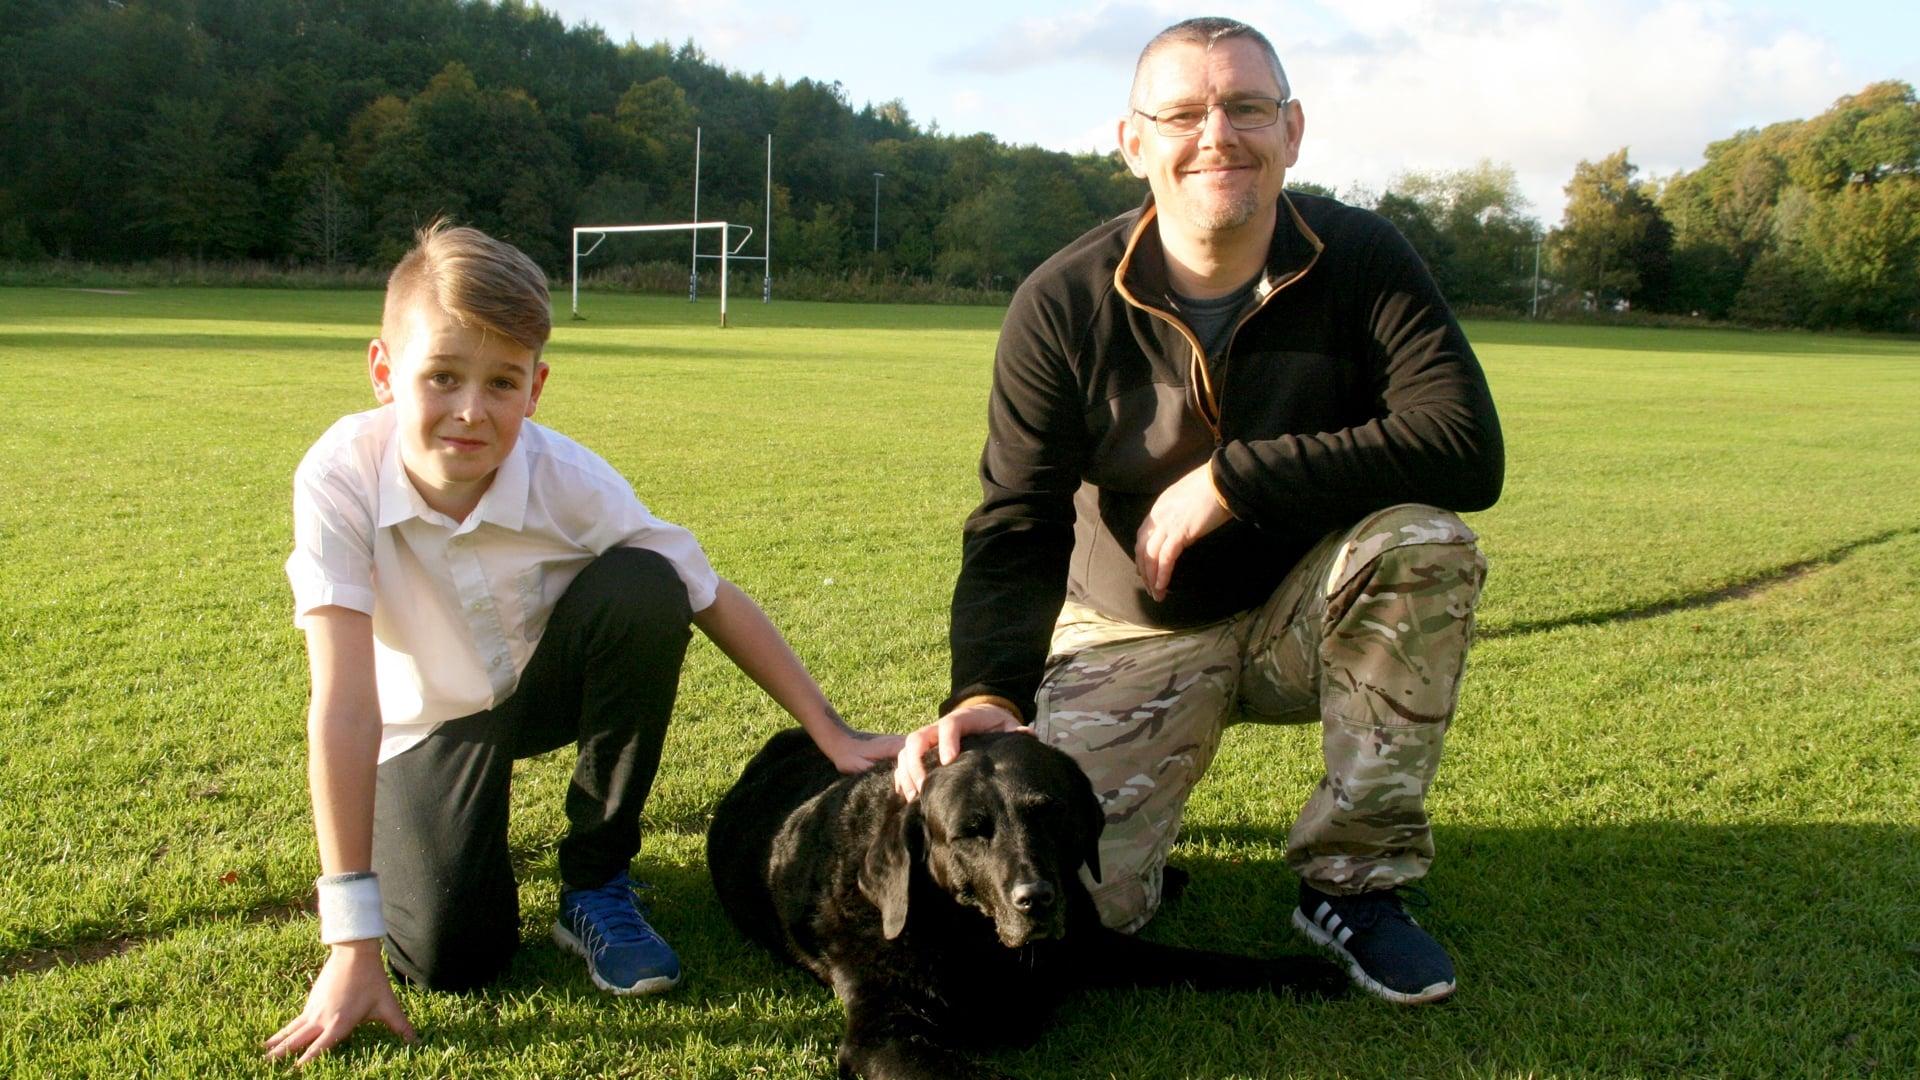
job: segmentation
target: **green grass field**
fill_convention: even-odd
[[[1885,339],[1470,324],[1509,434],[1509,481],[1499,507],[1473,517],[1493,567],[1461,710],[1431,805],[1439,851],[1423,921],[1456,955],[1462,990],[1449,1006],[1408,1011],[1363,998],[1305,1006],[1253,995],[1113,991],[1072,1000],[1041,1044],[993,1059],[1020,1076],[1916,1076],[1920,1063],[1920,342]],[[372,404],[363,365],[377,294],[196,290],[126,294],[0,289],[0,817],[0,1076],[273,1075],[257,1045],[296,1012],[324,954],[305,904],[316,867],[304,779],[305,662],[284,577],[292,467],[331,420]],[[540,419],[598,449],[661,515],[693,528],[721,571],[760,599],[855,723],[896,732],[923,723],[945,691],[945,609],[974,483],[997,310],[738,303],[724,332],[706,303],[593,295],[587,322],[560,322]],[[688,982],[661,999],[604,997],[547,939],[566,752],[523,763],[514,794],[526,945],[504,985],[469,998],[406,992],[401,1001],[425,1039],[411,1048],[370,1030],[310,1069],[314,1076],[830,1077],[841,1013],[829,993],[744,944],[719,915],[703,866],[709,809],[751,751],[785,719],[704,641],[695,642],[637,870],[654,884],[655,919],[689,965]],[[1317,737],[1307,729],[1237,728],[1195,799],[1177,858],[1195,885],[1147,931],[1164,940],[1251,951],[1294,950],[1284,832],[1317,774]]]

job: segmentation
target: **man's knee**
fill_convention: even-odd
[[[1456,515],[1430,507],[1410,505],[1390,508],[1370,517],[1352,532],[1330,579],[1326,624],[1318,654],[1329,675],[1321,702],[1321,713],[1371,725],[1446,724],[1454,711],[1486,565],[1472,532]]]
[[[1334,598],[1353,591],[1362,578],[1367,578],[1368,592],[1392,591],[1416,606],[1429,606],[1438,598],[1440,612],[1459,606],[1464,595],[1468,608],[1458,614],[1467,615],[1485,580],[1486,562],[1477,545],[1477,534],[1454,513],[1423,504],[1400,504],[1371,514],[1350,530],[1335,560],[1327,583],[1328,595]]]

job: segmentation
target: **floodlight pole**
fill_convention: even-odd
[[[878,245],[879,205],[880,179],[887,175],[882,172],[876,171],[872,173],[874,180],[873,231],[873,251],[877,253]]]
[[[1536,237],[1533,282],[1533,291],[1530,312],[1530,319],[1537,319],[1538,311],[1540,284],[1540,262],[1541,248],[1543,237],[1541,233],[1536,233]]]

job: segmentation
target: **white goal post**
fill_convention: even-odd
[[[727,302],[729,263],[736,260],[765,261],[766,257],[737,254],[754,233],[752,226],[719,221],[641,225],[600,225],[575,227],[572,231],[572,316],[579,320],[579,259],[595,251],[609,234],[678,231],[693,230],[696,258],[718,259],[720,266],[719,326],[725,328],[727,324]],[[698,230],[720,230],[719,255],[698,254]],[[745,233],[736,244],[729,244],[732,228],[744,229]],[[585,251],[581,250],[581,237],[590,235],[596,237]]]
[[[727,327],[728,275],[730,261],[757,261],[762,263],[762,303],[771,302],[771,286],[772,134],[766,135],[766,193],[765,226],[762,235],[762,253],[758,255],[739,254],[754,233],[753,226],[722,221],[700,222],[699,215],[702,128],[696,127],[693,193],[693,222],[634,225],[579,226],[572,230],[572,317],[579,320],[579,262],[598,248],[608,234],[688,230],[693,233],[689,274],[689,302],[697,300],[698,264],[701,259],[717,259],[720,263],[720,328]],[[699,230],[716,228],[720,233],[717,255],[702,253],[699,248]],[[592,245],[582,252],[580,245],[582,235],[595,236]],[[732,243],[732,227],[747,230],[737,243]]]

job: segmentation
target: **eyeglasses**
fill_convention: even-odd
[[[1133,113],[1149,118],[1160,135],[1171,138],[1186,138],[1198,134],[1206,125],[1210,112],[1217,108],[1223,112],[1232,128],[1236,130],[1254,130],[1273,126],[1292,99],[1280,99],[1255,97],[1217,103],[1193,103],[1170,106],[1152,113],[1132,108]]]

